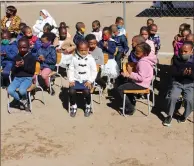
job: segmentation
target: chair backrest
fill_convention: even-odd
[[[105,53],[104,56],[104,63],[105,65],[108,61],[109,57],[109,55]]]
[[[60,54],[62,53],[57,52],[57,60],[56,64],[59,64],[61,60],[62,55]]]
[[[40,74],[40,62],[36,61],[35,70],[35,75],[36,75]]]
[[[97,64],[96,66],[97,68],[97,72],[99,72],[100,67],[101,66]]]

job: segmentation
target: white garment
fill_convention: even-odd
[[[101,66],[102,71],[101,69],[101,74],[102,78],[104,76],[109,76],[107,77],[112,78],[114,79],[118,77],[119,75],[119,68],[115,60],[113,59],[109,59],[107,63],[105,65]]]
[[[102,40],[102,31],[98,31],[100,32],[91,32],[92,35],[93,33],[96,37],[96,39],[99,43],[100,40]]]
[[[63,54],[62,52],[61,56],[62,55],[60,63],[58,65],[63,68],[67,68],[70,63],[72,62],[73,56],[72,54]]]
[[[120,31],[119,35],[125,35],[126,37],[126,31],[123,27],[122,29],[119,29],[119,33]]]
[[[58,34],[57,25],[55,21],[51,16],[48,11],[47,12],[45,9],[41,10],[41,12],[43,12],[45,16],[46,16],[48,17],[42,20],[37,20],[34,26],[33,25],[33,29],[36,35],[40,38],[42,36],[43,32],[43,28],[46,23],[49,23],[50,25],[56,27],[50,32],[52,32],[57,35]]]
[[[77,82],[83,83],[83,81],[88,81],[92,83],[95,81],[97,74],[97,67],[94,58],[89,54],[87,55],[83,58],[76,54],[73,57],[69,67],[68,73],[68,77],[70,82],[79,81]]]
[[[11,24],[11,21],[7,21],[6,24],[6,26],[8,29]]]

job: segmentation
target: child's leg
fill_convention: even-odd
[[[167,105],[168,115],[172,117],[174,113],[176,105],[177,102],[180,96],[182,91],[183,85],[177,82],[173,82],[172,88],[173,89],[169,91],[171,92],[167,95],[166,100],[167,98]]]
[[[24,76],[23,81],[20,85],[19,88],[19,94],[21,95],[22,99],[26,99],[27,97],[27,90],[32,84],[32,79],[34,78],[30,77],[25,77]]]
[[[15,77],[13,81],[12,81],[8,87],[7,92],[8,90],[8,94],[12,96],[14,99],[19,101],[20,100],[20,96],[19,95],[16,91],[17,88],[19,88],[21,83],[22,83],[23,79],[21,78]]]
[[[69,92],[70,104],[71,106],[76,104],[76,90],[74,88],[70,87]]]
[[[95,80],[98,85],[100,85],[104,90],[106,87],[106,81],[104,81],[101,77],[101,71],[99,71],[97,75],[96,80]]]
[[[45,68],[41,71],[41,75],[42,77],[45,81],[47,87],[49,87],[49,74],[53,71],[49,68]]]
[[[115,61],[116,61],[119,68],[120,70],[121,68],[121,55],[123,54],[119,53],[115,56]]]
[[[83,93],[85,100],[86,98],[86,104],[89,105],[91,104],[91,97],[90,90],[89,89],[85,89],[84,91],[83,89]]]
[[[184,103],[185,111],[183,115],[185,119],[188,118],[188,117],[190,114],[194,109],[194,85],[192,82],[191,84],[185,85],[184,85],[185,87],[183,96],[184,100]]]

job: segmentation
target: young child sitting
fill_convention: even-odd
[[[74,37],[73,42],[77,45],[80,41],[84,40],[85,36],[84,38],[85,28],[85,24],[83,22],[79,22],[77,23],[75,29],[76,27],[76,33]]]
[[[113,25],[111,26],[113,35],[112,37],[114,41],[115,39],[116,45],[118,49],[117,56],[116,54],[115,59],[117,63],[117,64],[119,67],[120,70],[121,68],[121,59],[126,55],[129,50],[128,43],[127,39],[125,35],[120,35],[119,30],[116,25]]]
[[[102,50],[102,49],[97,46],[97,40],[95,35],[94,34],[90,34],[85,37],[87,38],[85,38],[89,45],[89,52],[93,57],[95,60],[96,64],[99,69],[96,80],[95,81],[97,84],[101,86],[103,90],[106,88],[106,83],[104,79],[102,78],[101,77],[101,70],[100,66],[104,65],[104,56]]]
[[[122,73],[123,76],[130,79],[129,82],[122,85],[118,87],[119,96],[123,101],[123,91],[126,90],[141,90],[149,88],[153,77],[153,71],[154,61],[151,56],[150,58],[148,55],[150,54],[151,50],[150,46],[146,43],[145,42],[137,45],[136,44],[135,54],[137,58],[139,60],[136,67],[136,72],[133,72],[133,68],[129,65],[127,67],[127,72]],[[126,98],[126,107],[125,112],[129,114],[129,115],[133,115],[134,114],[136,101],[135,100],[135,94],[129,94]]]
[[[18,45],[19,53],[15,58],[15,60],[14,65],[12,69],[12,73],[14,77],[14,79],[10,84],[7,91],[8,91],[8,94],[12,96],[14,98],[13,102],[10,103],[11,106],[24,106],[24,107],[26,111],[30,111],[29,104],[27,97],[27,89],[32,85],[32,81],[35,70],[36,57],[35,59],[34,55],[33,57],[29,51],[30,45],[28,39],[27,39],[24,37],[18,41]],[[16,89],[19,89],[17,93]]]
[[[57,48],[57,53],[61,53],[62,57],[61,55],[61,60],[59,64],[60,67],[64,68],[68,67],[71,62],[71,61],[73,57],[73,55],[72,55],[75,50],[76,47],[74,43],[71,38],[67,38],[67,29],[62,27],[60,27],[58,31],[59,31],[59,46]]]
[[[47,34],[43,34],[41,38],[42,45],[41,47],[38,51],[37,55],[37,59],[40,63],[41,67],[41,75],[44,80],[46,87],[43,88],[49,88],[49,75],[55,67],[56,61],[56,51],[55,47],[51,45],[51,40]],[[53,89],[52,90],[51,95],[54,95],[55,93]]]
[[[92,35],[93,33],[96,37],[97,42],[100,42],[98,41],[102,40],[102,31],[100,30],[101,26],[99,21],[97,20],[96,20],[92,22],[92,29],[93,29],[91,33]]]
[[[147,20],[147,27],[148,27],[153,24],[154,24],[154,20],[150,18]]]
[[[19,31],[20,31],[17,36],[16,41],[17,41],[24,36],[24,27],[28,26],[26,24],[26,23],[21,22],[19,26]]]
[[[124,27],[124,21],[122,17],[117,17],[115,23],[116,24],[118,29],[119,29],[120,35],[125,35],[126,37],[126,31]]]
[[[173,79],[172,88],[168,93],[166,98],[167,100],[167,111],[168,116],[164,119],[163,125],[167,126],[171,126],[172,117],[174,113],[175,109],[175,106],[181,94],[182,95],[183,95],[184,102],[184,106],[185,110],[183,114],[178,120],[180,122],[185,122],[191,113],[194,108],[194,102],[193,98],[194,90],[194,68],[193,47],[193,43],[188,41],[184,42],[182,47],[181,48],[180,53],[178,56],[174,56],[173,59],[173,64],[171,67],[171,72]]]
[[[62,28],[69,29],[69,25],[68,27],[65,22],[61,22],[59,26],[59,28]],[[71,36],[69,32],[67,30],[67,38],[71,38]]]
[[[3,77],[3,80],[2,80],[5,86],[7,85],[9,80],[8,79],[8,78],[10,74],[10,72],[14,63],[14,59],[17,54],[18,54],[18,50],[16,41],[11,41],[11,33],[8,31],[3,31],[1,37],[1,65],[2,71],[1,73]]]
[[[158,28],[156,24],[151,24],[149,27],[149,31],[150,35],[149,40],[152,40],[154,42],[155,50],[155,54],[158,55],[158,51],[160,50],[161,44],[160,37],[157,33],[156,35]]]
[[[91,104],[91,96],[90,91],[95,80],[97,75],[97,69],[95,61],[92,55],[88,54],[89,49],[88,44],[86,41],[80,41],[77,46],[77,50],[75,55],[73,58],[71,63],[69,67],[68,73],[70,89],[69,88],[70,104],[70,115],[71,117],[75,117],[77,109],[76,100],[76,91],[80,91],[83,92],[84,97],[86,100],[85,114],[84,112],[85,117],[89,117],[92,111]]]

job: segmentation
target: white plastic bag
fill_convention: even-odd
[[[109,59],[107,63],[105,65],[101,66],[101,74],[102,78],[104,76],[106,76],[112,79],[116,79],[119,75],[120,74],[119,72],[119,68],[115,60],[113,59]]]

